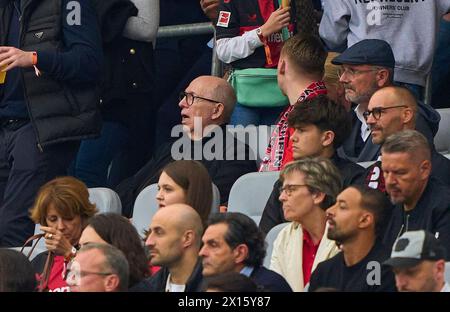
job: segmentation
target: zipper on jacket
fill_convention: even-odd
[[[29,104],[27,93],[27,90],[23,74],[23,70],[21,67],[19,71],[24,94],[24,99],[27,109],[30,120],[30,122],[34,130],[38,148],[41,153],[43,152],[43,148],[39,138],[37,127],[36,127],[34,118],[33,118]],[[19,40],[18,49],[21,49],[23,41],[24,41],[24,25],[23,20],[19,22]],[[22,18],[25,14],[25,7],[26,6],[22,7],[21,16]]]

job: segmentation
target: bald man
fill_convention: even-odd
[[[371,98],[368,105],[368,110],[363,113],[370,128],[372,140],[373,144],[383,145],[387,138],[391,135],[404,130],[414,130],[416,127],[416,119],[418,112],[418,105],[414,96],[409,90],[403,87],[392,86],[381,89],[375,92]],[[432,171],[431,175],[447,185],[450,185],[450,161],[435,150],[433,146],[430,146],[431,152]],[[368,169],[366,175],[366,182],[370,187],[378,189],[385,192],[384,180],[381,169],[381,158]]]
[[[197,212],[190,206],[182,204],[175,204],[159,209],[153,218],[149,229],[149,233],[146,243],[150,251],[150,260],[152,265],[163,267],[158,272],[146,281],[146,290],[154,292],[192,292],[201,291],[202,273],[202,266],[198,256],[200,248],[203,229],[201,219]]]
[[[235,181],[242,175],[256,170],[255,155],[251,154],[248,145],[242,143],[235,138],[233,134],[226,129],[236,101],[236,97],[233,89],[227,81],[221,78],[210,76],[200,76],[192,81],[189,85],[180,95],[181,125],[172,129],[172,135],[177,136],[175,140],[159,147],[155,152],[152,159],[140,170],[133,176],[123,181],[116,189],[121,199],[122,205],[122,214],[131,218],[135,200],[140,191],[146,186],[157,182],[160,172],[165,165],[175,160],[186,159],[194,159],[200,161],[207,169],[214,184],[218,187],[221,197],[221,204],[226,204],[230,190]]]

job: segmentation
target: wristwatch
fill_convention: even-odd
[[[266,39],[263,35],[260,27],[256,29],[256,33],[259,38],[261,42],[265,44],[266,43]]]

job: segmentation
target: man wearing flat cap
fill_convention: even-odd
[[[395,275],[396,284],[398,291],[433,292],[450,292],[450,285],[445,282],[445,249],[435,237],[431,233],[421,230],[419,231],[412,231],[406,232],[397,239],[392,250],[391,258],[384,262],[384,264],[391,266]]]
[[[356,162],[372,161],[378,158],[380,151],[380,146],[372,142],[370,129],[366,122],[363,114],[368,108],[368,104],[370,99],[375,92],[381,88],[394,85],[394,75],[395,59],[390,45],[385,41],[377,39],[365,39],[355,44],[347,49],[340,55],[332,60],[333,65],[343,65],[340,74],[340,81],[343,85],[345,90],[345,97],[356,106],[352,113],[353,128],[350,135],[338,151],[340,156]],[[416,129],[426,136],[429,142],[433,143],[433,138],[437,131],[440,118],[439,114],[431,107],[418,102],[419,108],[419,112],[416,123]]]

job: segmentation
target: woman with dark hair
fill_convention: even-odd
[[[133,292],[142,280],[149,276],[149,266],[147,257],[141,240],[136,229],[133,226],[126,218],[120,215],[111,213],[99,214],[90,219],[87,226],[81,234],[80,243],[81,246],[90,243],[104,243],[112,245],[121,250],[127,259],[129,264],[129,290]]]
[[[60,177],[50,181],[41,187],[31,210],[31,219],[36,223],[41,224],[41,229],[45,234],[45,243],[47,251],[36,256],[32,263],[37,273],[48,273],[43,271],[47,263],[49,264],[49,274],[42,274],[37,278],[40,283],[40,290],[57,291],[70,291],[65,279],[67,264],[75,257],[78,247],[80,236],[88,221],[97,211],[96,206],[89,201],[89,193],[86,185],[82,182],[72,177]]]
[[[0,249],[0,292],[33,292],[36,288],[36,282],[34,270],[28,259],[21,253],[14,250],[6,249]]]
[[[211,211],[212,201],[212,182],[207,170],[200,162],[192,160],[180,160],[168,164],[163,170],[158,181],[158,192],[156,198],[160,208],[173,204],[182,203],[186,204],[194,208],[199,214],[204,225],[205,225]]]

